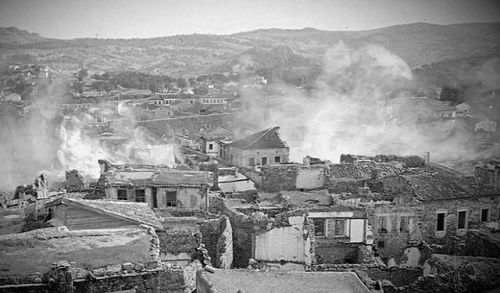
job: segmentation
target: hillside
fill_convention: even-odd
[[[385,47],[400,56],[413,68],[440,61],[491,54],[500,51],[500,23],[488,23],[445,25],[437,25],[422,23],[416,23],[363,31],[325,31],[308,28],[297,30],[273,29],[259,30],[228,35],[201,35],[197,34],[145,39],[84,39],[62,40],[47,39],[15,28],[0,28],[0,59],[2,63],[12,63],[27,59],[49,64],[53,67],[64,72],[73,72],[83,65],[90,70],[138,70],[150,73],[191,76],[211,72],[272,70],[272,74],[296,76],[317,74],[326,50],[342,41],[353,48],[365,44],[377,44]]]

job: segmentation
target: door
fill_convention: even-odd
[[[364,242],[365,228],[365,220],[363,219],[351,219],[350,228],[350,242],[353,243],[359,243]]]
[[[267,164],[267,157],[262,157],[262,161],[261,159],[262,163],[262,167],[263,166]]]

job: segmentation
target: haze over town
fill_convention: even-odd
[[[298,1],[226,1],[214,0],[192,1],[71,1],[4,0],[0,6],[0,292],[29,289],[34,292],[291,292],[482,292],[500,288],[500,130],[500,5],[495,1],[484,0],[394,1]]]

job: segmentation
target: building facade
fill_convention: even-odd
[[[221,153],[224,159],[234,166],[243,167],[250,167],[287,163],[289,160],[289,148],[279,135],[279,127],[274,127],[256,133],[245,138],[222,145],[223,149]]]

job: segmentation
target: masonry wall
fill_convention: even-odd
[[[48,292],[67,293],[72,292],[77,293],[110,292],[130,290],[134,290],[138,293],[154,293],[158,292],[167,293],[181,293],[185,292],[187,285],[184,270],[179,267],[168,265],[163,265],[154,262],[145,264],[141,263],[126,263],[106,266],[89,271],[81,268],[73,267],[65,268],[53,267],[43,276],[12,276],[8,278],[0,279],[0,292],[31,292],[35,293]],[[52,280],[50,284],[48,282],[49,278]]]
[[[224,200],[220,200],[220,212],[228,217],[230,221],[232,229],[233,253],[233,267],[238,268],[247,268],[249,259],[253,258],[255,243],[254,235],[257,231],[266,229],[271,224],[270,220],[266,218],[258,219],[250,217],[242,213],[232,210],[225,205]]]
[[[296,188],[300,190],[301,188],[306,190],[322,188],[324,187],[326,178],[325,175],[325,168],[321,167],[313,167],[307,168],[303,167],[298,169],[298,172],[296,182]]]
[[[212,265],[219,268],[223,268],[227,269],[231,268],[233,260],[233,244],[231,223],[227,217],[223,216],[222,218],[207,220],[200,224],[200,230],[203,236],[203,243],[208,251],[212,261]]]
[[[166,231],[159,231],[157,232],[160,243],[160,258],[164,261],[173,263],[184,264],[188,263],[192,259],[196,252],[196,248],[202,243],[202,236],[199,231],[185,230],[187,231],[179,230],[170,230]]]
[[[422,234],[423,239],[430,242],[435,241],[441,238],[452,236],[463,236],[467,231],[479,229],[481,223],[481,209],[489,209],[489,214],[488,221],[497,221],[499,218],[500,196],[484,196],[480,197],[442,201],[437,201],[427,202],[422,205],[422,209],[416,209],[420,222],[421,222],[419,227]],[[445,231],[436,231],[437,214],[441,212],[445,213]],[[457,229],[458,219],[458,211],[466,211],[466,229]]]
[[[262,167],[262,183],[260,187],[265,191],[270,192],[277,192],[283,190],[295,190],[296,186],[298,171],[301,165],[293,164],[285,164],[283,165],[276,165],[266,166]]]
[[[205,188],[192,188],[178,187],[176,188],[157,188],[157,208],[167,208],[166,203],[166,191],[177,191],[177,208],[200,209],[205,209],[206,205]],[[127,201],[136,202],[135,193],[136,190],[145,190],[145,199],[149,206],[153,208],[153,192],[151,187],[131,187],[127,188],[123,187],[109,187],[105,189],[107,199],[118,200],[118,190],[127,190]]]
[[[363,180],[356,179],[352,178],[334,178],[330,176],[327,176],[325,180],[326,182],[326,187],[329,193],[348,193],[357,194],[359,189],[359,188],[363,186]]]
[[[312,259],[310,251],[311,249],[311,242],[305,227],[304,226],[304,216],[300,216],[296,217],[289,217],[288,220],[291,226],[276,227],[270,230],[264,231],[255,235],[255,260],[267,262],[279,262],[283,261],[297,263],[307,265],[311,265]]]
[[[413,241],[417,241],[421,239],[421,235],[418,226],[418,219],[416,218],[419,207],[409,207],[402,205],[387,204],[385,205],[377,205],[367,208],[368,218],[368,224],[372,227],[372,231],[374,240],[374,245],[382,259],[387,259],[392,256],[399,263],[403,254],[404,249]],[[385,223],[385,227],[381,227],[381,223]]]

